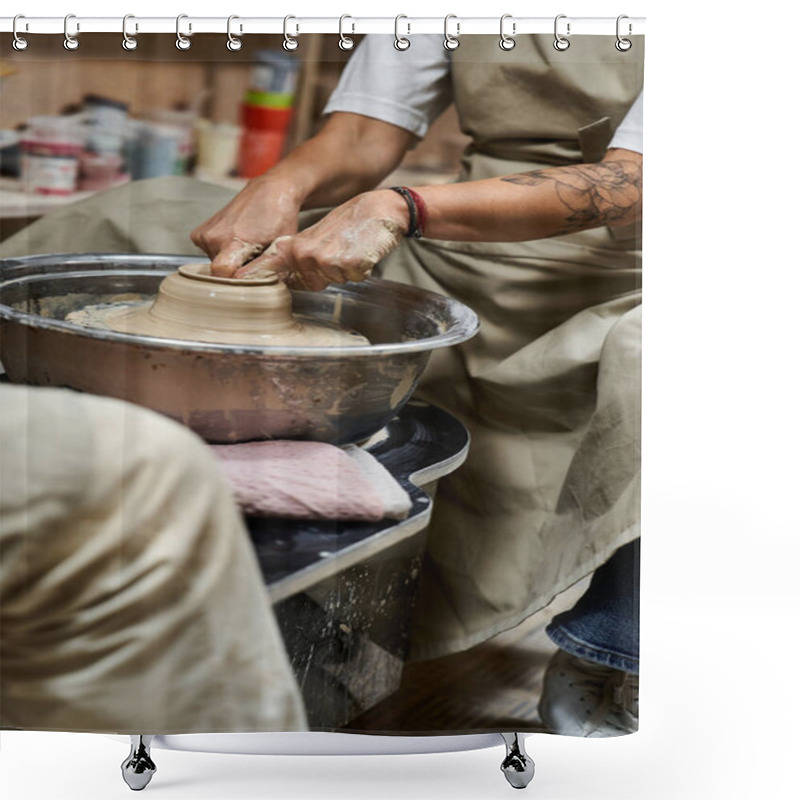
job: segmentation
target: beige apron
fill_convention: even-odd
[[[613,232],[605,228],[533,242],[499,244],[414,240],[384,261],[381,275],[456,297],[475,309],[483,323],[479,336],[464,345],[435,353],[418,393],[464,420],[473,441],[467,464],[439,484],[415,623],[413,657],[427,658],[470,647],[524,619],[608,559],[615,549],[639,535],[640,258],[637,229]],[[462,127],[474,140],[464,157],[464,181],[541,168],[599,160],[642,85],[642,53],[618,53],[609,37],[579,37],[564,54],[553,49],[551,36],[519,36],[513,52],[501,51],[494,36],[463,37],[452,63],[454,97]]]
[[[413,656],[423,658],[463,649],[517,623],[605,561],[615,549],[639,535],[639,439],[640,261],[636,228],[615,232],[603,228],[535,242],[500,244],[410,241],[385,260],[382,275],[460,298],[478,311],[483,326],[478,337],[463,346],[434,354],[420,390],[423,396],[461,418],[469,427],[473,441],[468,462],[439,486],[416,620]],[[601,159],[613,132],[642,88],[642,51],[640,42],[628,53],[618,53],[609,37],[575,37],[568,51],[556,52],[550,36],[519,36],[512,52],[499,50],[496,36],[469,36],[453,54],[454,94],[463,128],[475,141],[464,157],[464,180]],[[192,252],[187,234],[231,199],[232,192],[184,177],[137,182],[54,212],[0,245],[2,256],[55,252]]]

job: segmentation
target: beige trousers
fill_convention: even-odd
[[[0,385],[0,725],[24,729],[138,733],[304,730],[304,712],[246,530],[209,450],[194,434],[163,417],[122,402],[56,389]]]

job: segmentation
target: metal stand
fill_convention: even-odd
[[[150,755],[150,745],[155,736],[152,735],[131,735],[131,751],[121,766],[123,778],[129,787],[135,791],[140,791],[148,785],[156,771],[156,766]],[[525,789],[533,778],[535,770],[534,762],[525,751],[523,734],[515,733],[501,733],[506,747],[506,756],[500,767],[510,785],[517,789]]]
[[[134,791],[139,791],[145,788],[149,783],[156,771],[156,766],[150,755],[150,745],[154,737],[153,735],[131,735],[131,749],[129,755],[121,765],[122,776],[127,785]]]
[[[514,733],[502,733],[506,748],[507,754],[500,767],[510,785],[517,789],[525,789],[534,776],[535,766],[533,761],[526,753],[522,734]]]

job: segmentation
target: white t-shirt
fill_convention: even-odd
[[[393,46],[394,36],[372,34],[365,37],[351,57],[324,110],[326,114],[338,111],[354,113],[388,122],[423,137],[432,123],[452,101],[450,77],[450,52],[443,47],[441,35],[417,35],[413,37],[412,47],[405,51],[399,51]],[[632,105],[614,135],[608,148],[622,148],[642,153],[642,93]]]

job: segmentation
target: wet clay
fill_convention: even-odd
[[[131,334],[214,343],[269,346],[325,347],[343,347],[370,344],[364,336],[329,325],[301,321],[292,315],[291,293],[275,273],[264,272],[252,277],[236,279],[212,276],[208,264],[183,265],[161,282],[155,302],[144,304],[87,308],[66,316],[67,321],[93,327],[104,327]]]

